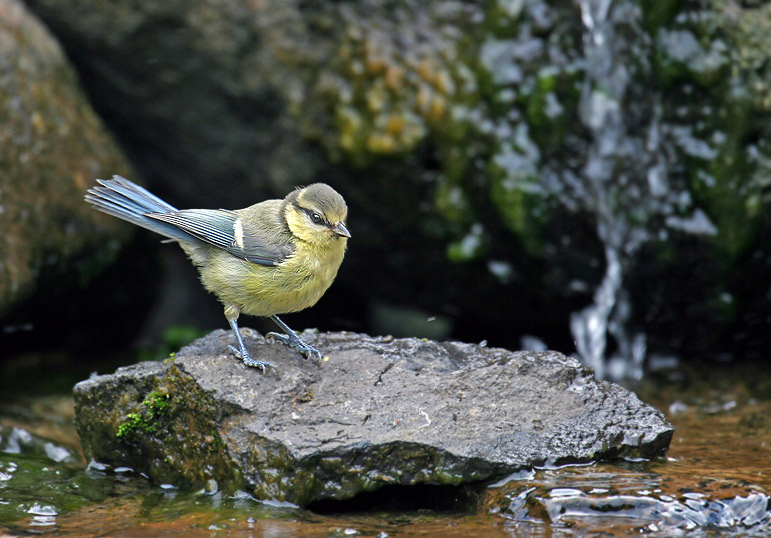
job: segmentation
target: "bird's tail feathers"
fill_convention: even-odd
[[[146,213],[161,213],[176,212],[177,209],[151,193],[142,187],[119,175],[115,175],[112,179],[106,180],[97,179],[99,185],[88,190],[84,199],[98,210],[160,234],[171,239],[186,241],[194,240],[189,234],[170,224],[147,217]]]

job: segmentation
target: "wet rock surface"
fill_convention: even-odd
[[[408,339],[377,338],[353,333],[306,334],[302,336],[329,358],[318,367],[291,350],[245,329],[246,343],[255,358],[267,360],[277,366],[264,375],[226,354],[231,333],[219,330],[189,345],[165,363],[142,363],[81,382],[75,387],[76,423],[87,457],[116,466],[127,465],[147,474],[157,483],[247,491],[259,498],[287,501],[303,505],[322,499],[344,499],[388,485],[455,485],[499,478],[515,470],[536,465],[621,457],[649,458],[665,454],[674,430],[661,413],[622,387],[598,380],[575,360],[554,352],[514,352],[469,344]]]

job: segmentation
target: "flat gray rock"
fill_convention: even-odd
[[[640,401],[633,393],[615,384],[599,381],[575,360],[554,352],[515,352],[460,343],[372,337],[354,333],[303,334],[303,338],[329,357],[319,367],[279,343],[267,342],[254,331],[244,330],[246,343],[255,358],[270,361],[277,367],[264,374],[225,354],[231,333],[219,330],[195,342],[164,363],[142,363],[81,382],[75,388],[76,424],[88,457],[116,466],[125,465],[148,474],[155,482],[184,486],[246,490],[261,499],[274,499],[304,505],[321,499],[344,499],[388,485],[458,485],[472,481],[493,480],[525,467],[612,458],[650,458],[665,454],[674,430],[658,410]]]

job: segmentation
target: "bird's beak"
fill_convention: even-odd
[[[331,228],[334,234],[343,237],[349,238],[352,236],[344,223],[340,222]]]

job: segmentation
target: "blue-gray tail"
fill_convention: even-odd
[[[160,234],[171,239],[185,241],[196,241],[193,237],[173,225],[144,216],[149,213],[162,213],[177,212],[177,209],[151,193],[142,187],[119,175],[115,175],[109,180],[96,179],[100,185],[88,190],[85,199],[95,208],[103,212],[127,221]]]

